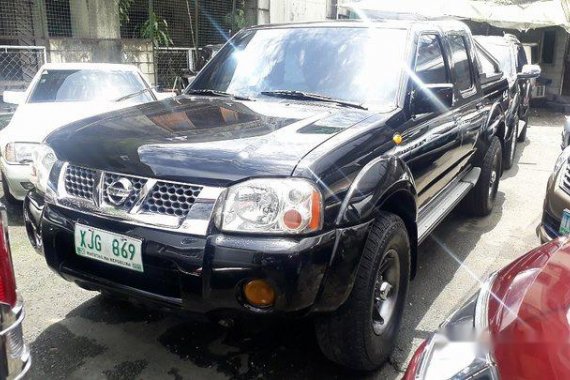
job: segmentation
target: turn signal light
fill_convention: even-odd
[[[244,286],[243,289],[245,297],[249,304],[258,307],[268,307],[273,305],[275,300],[275,292],[273,288],[267,281],[259,279],[248,281]]]

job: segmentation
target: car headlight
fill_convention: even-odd
[[[12,142],[5,145],[3,150],[3,154],[6,161],[13,164],[24,164],[31,163],[33,159],[33,153],[37,148],[40,144],[30,143],[26,143]]]
[[[32,182],[38,191],[46,193],[50,173],[57,159],[55,152],[47,145],[41,144],[34,152],[33,158],[32,177]]]
[[[496,365],[490,351],[490,342],[488,328],[488,305],[491,294],[491,287],[495,277],[493,274],[483,285],[478,293],[473,296],[460,308],[444,321],[440,328],[428,341],[413,378],[419,380],[442,379],[453,379],[457,380],[468,379],[484,379],[491,380],[499,378]]]
[[[565,163],[567,163],[570,156],[570,147],[564,149],[558,157],[553,170],[554,173],[557,173]]]
[[[220,230],[230,232],[293,234],[307,233],[319,230],[322,226],[322,199],[321,194],[314,184],[307,180],[294,178],[286,178],[282,179],[257,179],[249,180],[231,187],[226,191],[225,196],[218,204],[216,215],[216,225]]]

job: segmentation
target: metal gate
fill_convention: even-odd
[[[46,61],[46,48],[42,46],[22,46],[0,45],[0,94],[7,90],[21,90],[26,89],[34,76]]]

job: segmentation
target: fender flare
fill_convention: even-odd
[[[501,103],[497,101],[492,106],[490,111],[485,124],[485,141],[489,143],[493,136],[503,137],[503,141],[506,141],[508,132],[506,127],[505,129],[505,136],[499,136],[497,135],[500,123],[505,121],[505,114],[503,109]]]
[[[393,156],[381,156],[373,160],[363,167],[351,185],[341,205],[335,224],[339,226],[352,225],[364,222],[372,219],[377,211],[377,207],[394,192],[403,190],[408,192],[415,198],[417,194],[414,179],[408,167],[399,157]]]
[[[343,201],[336,221],[337,227],[337,239],[318,295],[313,310],[321,312],[335,310],[343,304],[349,296],[353,286],[362,256],[362,251],[375,216],[379,213],[386,201],[394,195],[404,192],[413,200],[415,207],[416,191],[415,184],[409,168],[398,156],[382,156],[373,160],[363,167],[351,185]],[[408,220],[406,224],[410,238],[412,279],[415,272],[417,253],[417,229],[416,220],[417,210],[414,206],[413,215],[413,220]]]

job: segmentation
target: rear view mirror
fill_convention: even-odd
[[[537,78],[541,73],[541,69],[539,65],[531,64],[528,64],[524,65],[521,72],[516,75],[520,79],[530,79]]]
[[[4,91],[3,96],[3,100],[5,103],[16,104],[16,105],[23,104],[25,101],[25,92],[23,91]]]
[[[443,83],[439,84],[434,84],[424,85],[415,89],[412,94],[412,114],[419,114],[435,112],[445,112],[452,106],[453,98],[453,84],[447,83]]]

